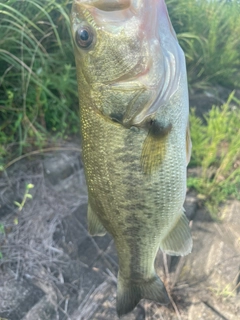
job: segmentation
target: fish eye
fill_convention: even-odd
[[[94,34],[90,27],[86,26],[82,26],[78,28],[75,35],[76,45],[77,43],[78,47],[85,49],[89,48],[92,43],[94,38]]]

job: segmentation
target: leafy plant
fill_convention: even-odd
[[[174,28],[177,33],[179,41],[185,53],[187,62],[188,72],[188,78],[191,86],[203,88],[215,83],[232,88],[239,88],[240,78],[240,18],[240,4],[239,0],[226,1],[224,0],[200,0],[166,0],[168,6],[169,12]]]
[[[32,195],[29,192],[30,189],[34,188],[34,185],[32,184],[28,184],[27,183],[26,188],[23,198],[22,202],[20,203],[16,201],[14,201],[14,203],[19,209],[17,210],[22,211],[23,208],[25,204],[27,199],[32,199]]]
[[[23,207],[24,207],[27,200],[28,199],[32,199],[32,194],[31,196],[30,191],[33,187],[34,189],[34,185],[30,183],[31,184],[27,184],[26,187],[24,195],[22,200],[21,203],[20,203],[16,201],[14,201],[14,203],[18,208],[19,213],[21,210],[22,212]],[[18,225],[18,219],[17,215],[14,219],[14,224],[17,225]]]
[[[3,224],[0,223],[0,234],[4,234],[5,233],[5,229]]]
[[[188,186],[194,188],[202,195],[206,202],[206,204],[213,216],[217,217],[217,212],[219,204],[231,196],[240,200],[240,129],[239,125],[240,121],[240,101],[234,97],[233,92],[226,103],[221,107],[213,107],[205,117],[205,123],[192,112],[190,120],[193,145],[192,158],[190,166],[197,166],[201,167],[201,171],[200,176],[194,177],[189,177],[188,182]]]
[[[77,94],[77,88],[70,29],[69,13],[71,1],[63,0],[28,0],[24,1],[12,0],[2,0],[0,6],[0,86],[0,156],[6,156],[9,151],[17,150],[18,154],[22,154],[25,149],[34,146],[42,146],[51,132],[55,132],[55,136],[64,137],[69,133],[73,134],[78,131]]]

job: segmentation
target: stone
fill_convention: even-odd
[[[178,280],[181,283],[187,283],[190,288],[198,286],[198,293],[194,295],[198,297],[202,303],[205,297],[211,293],[212,299],[217,307],[214,309],[221,310],[221,314],[227,319],[235,319],[236,315],[240,313],[240,303],[236,303],[239,299],[237,289],[239,278],[240,256],[240,222],[239,218],[240,206],[240,201],[230,201],[221,209],[222,222],[209,221],[209,216],[207,216],[205,208],[198,209],[192,228],[193,244],[193,250],[191,254],[187,256]],[[203,308],[209,311],[205,304],[200,303],[199,308]],[[202,319],[212,319],[209,315]],[[222,301],[223,299],[225,308],[222,309]],[[195,310],[192,302],[191,310]],[[231,315],[224,315],[227,311]]]
[[[30,281],[24,280],[20,281],[16,281],[12,275],[8,271],[3,275],[2,271],[0,271],[1,275],[0,276],[0,319],[5,318],[9,320],[20,320],[32,307],[34,305],[45,296],[44,292],[34,284]]]
[[[45,155],[43,160],[44,174],[46,179],[54,186],[59,186],[57,185],[63,186],[64,190],[69,188],[69,182],[71,185],[72,177],[78,173],[83,167],[80,158],[80,154],[74,153],[57,153],[55,154],[49,154]]]
[[[196,115],[200,117],[204,120],[204,114],[211,110],[211,109],[213,105],[217,106],[221,106],[222,105],[228,100],[229,96],[232,92],[233,91],[229,89],[218,85],[216,85],[204,90],[190,90],[189,98],[189,102],[190,108],[194,108],[196,112]],[[234,95],[239,101],[240,99],[240,90],[235,90],[235,95]],[[236,104],[232,100],[231,105],[233,106]]]
[[[183,207],[184,207],[186,214],[187,217],[190,221],[194,219],[197,210],[198,204],[197,193],[192,191],[187,193],[186,199]]]
[[[204,303],[200,301],[196,302],[194,302],[189,309],[189,320],[221,320],[225,319],[217,313],[213,311],[213,310]]]

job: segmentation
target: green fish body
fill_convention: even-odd
[[[186,169],[190,156],[191,143],[188,125],[188,96],[186,70],[184,55],[178,43],[169,18],[164,0],[74,0],[72,12],[72,29],[75,45],[75,52],[80,102],[80,112],[83,158],[89,198],[88,203],[88,222],[90,235],[104,235],[107,231],[113,236],[119,259],[119,267],[117,297],[117,314],[121,316],[131,311],[143,297],[167,305],[169,299],[163,283],[156,274],[154,267],[155,258],[159,248],[166,253],[172,255],[185,255],[191,252],[192,242],[188,221],[184,213],[183,205],[186,193]]]

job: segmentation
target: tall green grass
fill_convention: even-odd
[[[0,121],[0,156],[6,154],[8,150],[17,151],[18,154],[23,152],[23,147],[42,144],[48,136],[49,131],[63,137],[69,132],[77,132],[78,128],[77,105],[77,89],[73,54],[72,49],[69,17],[70,1],[40,0],[27,0],[23,1],[11,0],[3,0],[0,4]]]
[[[203,88],[216,84],[220,84],[234,89],[240,87],[240,0],[234,0],[230,1],[224,0],[166,0],[173,25],[178,35],[179,41],[185,53],[187,62],[189,84],[194,87]]]
[[[196,176],[190,176],[188,180],[188,187],[194,188],[202,197],[209,210],[213,217],[219,217],[218,212],[219,205],[230,197],[240,200],[240,124],[240,100],[236,99],[233,92],[227,101],[223,106],[219,107],[214,106],[205,116],[205,122],[194,114],[194,110],[192,111],[190,119],[191,127],[191,135],[193,144],[192,157],[190,167],[192,166],[201,168]]]

